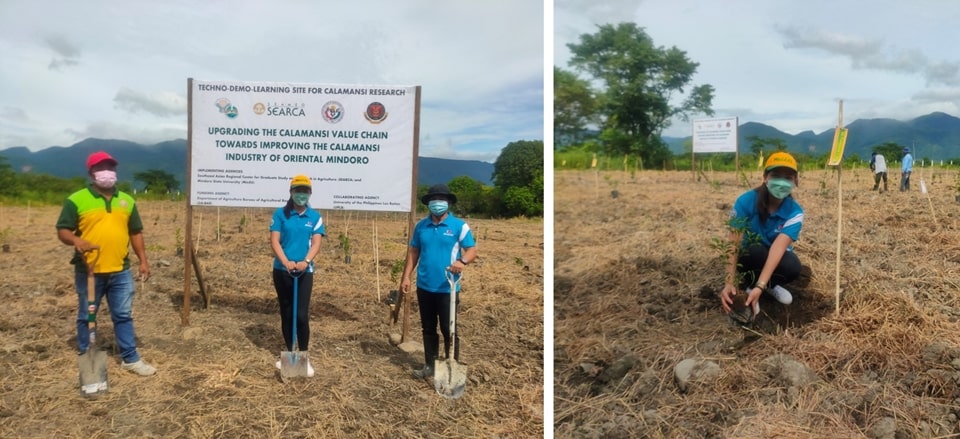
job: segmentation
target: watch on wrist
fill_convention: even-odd
[[[462,258],[458,258],[458,261],[462,263],[464,265],[468,265],[468,263]]]

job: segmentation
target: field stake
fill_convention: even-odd
[[[837,164],[838,194],[838,215],[837,238],[836,261],[835,292],[835,311],[839,316],[840,306],[840,270],[842,242],[842,155]],[[843,103],[841,99],[839,105],[837,131],[842,130],[842,121]]]
[[[195,250],[199,250],[199,246],[202,227],[202,220],[203,216],[202,213],[198,215],[198,224],[197,228],[196,241]]]
[[[374,215],[373,222],[373,235],[374,255],[375,263],[374,265],[376,273],[377,299],[378,303],[382,302],[381,301],[381,296],[380,273],[379,257],[378,236],[378,232],[376,218]]]

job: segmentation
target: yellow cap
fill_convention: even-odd
[[[781,152],[776,152],[770,155],[765,164],[765,173],[776,167],[785,167],[793,170],[798,171],[796,159],[788,153],[780,151]]]
[[[296,175],[291,181],[290,186],[290,190],[298,187],[305,187],[310,188],[312,187],[310,179],[304,175]]]

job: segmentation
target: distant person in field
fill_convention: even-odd
[[[874,151],[871,158],[870,167],[873,171],[875,175],[875,184],[872,190],[878,190],[881,178],[883,182],[883,188],[881,192],[886,192],[888,189],[887,169],[884,155]]]
[[[137,350],[132,313],[135,284],[128,252],[131,246],[138,259],[138,276],[143,282],[150,277],[150,269],[144,243],[143,226],[134,198],[116,187],[118,162],[106,152],[100,151],[89,155],[86,165],[91,182],[88,186],[68,196],[56,224],[59,241],[75,248],[71,262],[75,267],[75,287],[78,294],[77,341],[81,355],[89,348],[87,264],[95,262],[92,267],[95,280],[95,305],[99,309],[102,298],[106,297],[114,329],[115,338],[122,361],[121,369],[143,376],[153,375],[157,369],[142,360]]]
[[[416,267],[416,289],[421,321],[424,350],[424,367],[412,373],[418,378],[425,379],[434,375],[434,363],[439,354],[439,336],[437,332],[438,323],[444,339],[445,358],[450,358],[451,342],[454,349],[454,359],[459,361],[459,339],[460,331],[456,329],[456,340],[450,340],[450,302],[452,294],[456,294],[456,306],[459,306],[459,291],[452,292],[445,272],[462,273],[465,267],[477,258],[477,249],[473,234],[466,222],[454,216],[448,209],[457,202],[457,197],[442,183],[430,187],[420,201],[428,207],[430,214],[416,224],[409,243],[400,288],[403,294],[407,294],[412,286],[411,278]]]
[[[793,302],[792,294],[784,286],[800,276],[801,264],[791,245],[799,238],[804,216],[803,210],[791,194],[798,184],[798,169],[796,159],[786,152],[777,152],[770,155],[765,164],[762,184],[738,197],[735,203],[730,221],[731,233],[729,239],[731,250],[726,266],[725,283],[720,295],[722,308],[725,313],[730,313],[733,297],[738,294],[748,294],[744,304],[756,314],[761,294],[767,293],[785,306]]]
[[[325,227],[320,213],[309,206],[309,199],[312,193],[312,183],[306,175],[297,175],[290,181],[289,198],[284,206],[275,210],[269,227],[271,248],[274,255],[272,278],[278,300],[281,319],[281,328],[287,352],[293,351],[292,324],[295,320],[297,327],[297,343],[300,352],[308,352],[310,334],[309,315],[314,269],[313,261],[319,252],[322,239],[325,235]],[[297,283],[297,315],[293,316],[293,298],[294,276],[298,276]],[[307,368],[308,377],[314,376],[314,369],[308,361]],[[281,361],[277,360],[275,367],[281,369]]]
[[[901,192],[910,190],[910,177],[912,172],[913,162],[913,158],[908,148],[904,148],[901,169],[901,181],[900,190]]]

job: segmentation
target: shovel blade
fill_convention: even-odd
[[[308,377],[308,371],[307,367],[309,362],[307,353],[296,351],[285,351],[281,353],[281,379],[295,378],[300,377]]]
[[[79,375],[82,395],[88,397],[95,397],[108,391],[106,360],[107,356],[105,351],[101,351],[92,346],[79,357]]]
[[[457,399],[461,397],[465,391],[467,366],[460,364],[454,359],[448,359],[444,361],[435,361],[434,376],[434,385],[438,394],[448,399]]]

